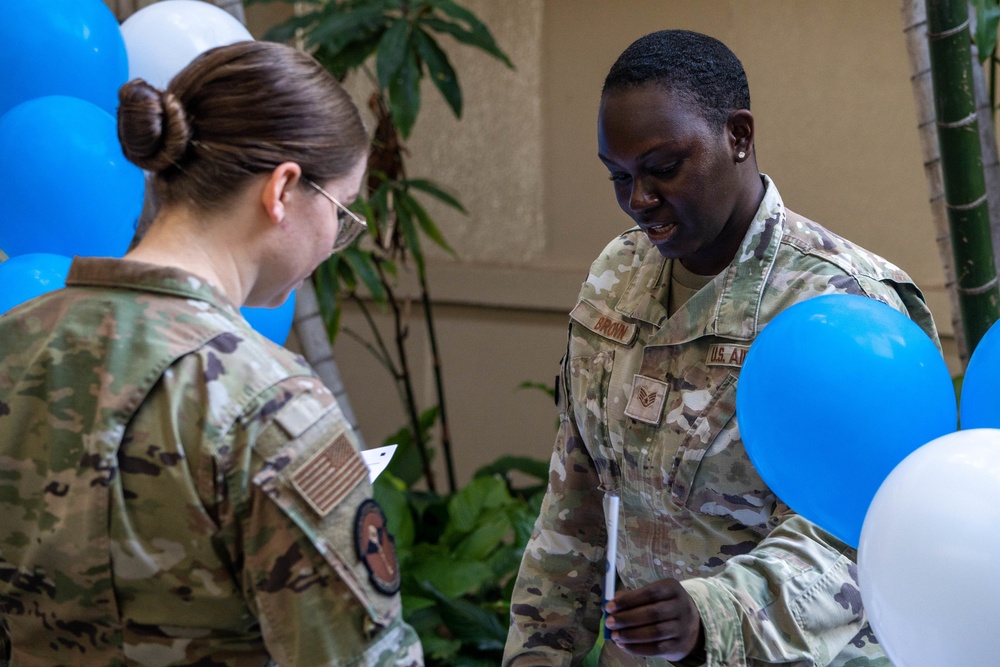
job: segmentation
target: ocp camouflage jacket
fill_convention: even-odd
[[[669,318],[665,306],[671,266],[636,228],[614,240],[594,263],[572,315],[567,353],[562,366],[561,423],[551,461],[550,485],[517,579],[504,665],[576,665],[594,644],[600,620],[606,538],[604,503],[607,492],[618,493],[621,505],[617,568],[621,585],[633,589],[667,577],[680,579],[701,612],[709,667],[782,664],[846,667],[889,666],[866,621],[858,587],[854,550],[787,508],[761,480],[744,450],[735,414],[735,397],[743,357],[761,328],[785,308],[819,294],[848,293],[877,299],[912,317],[937,344],[936,329],[920,292],[903,270],[785,208],[775,187],[765,176],[766,195],[734,261]],[[608,641],[600,665],[666,665],[666,660],[632,658]]]

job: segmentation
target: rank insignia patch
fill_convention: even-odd
[[[655,425],[659,423],[664,403],[668,390],[668,385],[660,380],[636,374],[633,379],[632,392],[630,399],[626,406],[625,415],[642,422]]]
[[[368,499],[359,506],[355,523],[355,543],[358,556],[368,570],[371,582],[378,591],[387,595],[393,595],[400,590],[401,577],[398,559],[393,539],[386,527],[386,516],[376,501]]]

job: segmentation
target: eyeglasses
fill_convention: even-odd
[[[368,227],[365,219],[351,211],[334,197],[314,182],[308,179],[303,178],[304,182],[316,190],[335,205],[339,227],[331,252],[336,253],[344,250]]]

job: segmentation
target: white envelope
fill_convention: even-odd
[[[369,478],[372,483],[383,472],[390,462],[397,448],[397,445],[391,445],[372,449],[362,450],[361,454],[369,470]]]

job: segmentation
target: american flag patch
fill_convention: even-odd
[[[367,477],[367,468],[362,458],[343,434],[321,449],[300,467],[291,477],[291,484],[320,517],[325,517],[342,500],[350,493],[361,480]]]

